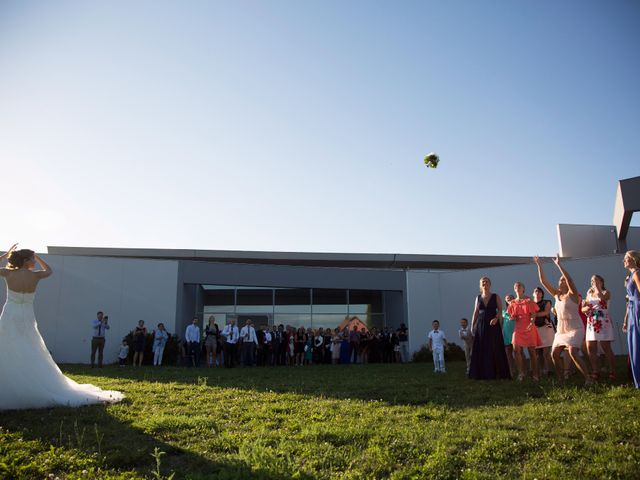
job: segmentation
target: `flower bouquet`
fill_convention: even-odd
[[[439,156],[432,152],[425,156],[424,161],[425,165],[429,168],[437,168],[439,161]]]

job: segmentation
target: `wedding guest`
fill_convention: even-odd
[[[295,364],[299,366],[303,365],[304,358],[306,334],[305,335],[305,330],[303,327],[299,327],[296,332],[295,339]]]
[[[235,318],[229,318],[221,334],[224,340],[223,352],[224,358],[224,363],[226,368],[231,368],[236,365],[237,345],[240,336],[239,333]]]
[[[319,364],[323,363],[324,355],[324,328],[318,328],[314,335],[313,342],[313,364]]]
[[[133,362],[133,366],[142,366],[147,331],[144,325],[144,320],[139,320],[138,324],[135,328],[133,335],[133,343],[134,351]]]
[[[402,363],[407,363],[409,360],[409,350],[408,333],[408,329],[404,323],[401,323],[398,332],[398,336],[400,344],[400,349],[401,359]]]
[[[92,369],[95,365],[96,352],[98,355],[98,367],[103,367],[103,355],[105,343],[105,336],[106,332],[110,327],[108,323],[108,316],[104,316],[103,311],[98,311],[96,317],[92,322],[93,334],[91,344],[91,355],[90,360]]]
[[[611,343],[614,339],[614,334],[613,323],[609,315],[608,307],[611,296],[609,291],[605,287],[604,278],[599,275],[593,275],[591,278],[591,285],[582,304],[582,310],[587,316],[586,340],[588,354],[592,369],[592,379],[597,382],[600,369],[599,365],[598,348],[599,346],[604,353],[608,369],[609,381],[615,381],[615,358],[611,347]]]
[[[119,365],[122,367],[126,366],[127,359],[129,354],[129,347],[125,339],[123,339],[118,353]]]
[[[481,277],[480,282],[480,292],[476,297],[471,322],[471,330],[473,337],[473,343],[471,351],[471,360],[469,370],[469,378],[476,379],[511,379],[508,361],[506,355],[501,327],[502,305],[500,297],[496,294],[491,292],[491,280],[487,277]]]
[[[258,366],[266,366],[271,364],[271,358],[273,337],[267,326],[263,324],[260,329],[260,334],[258,340],[260,347],[258,359]]]
[[[360,353],[361,363],[365,364],[369,363],[369,359],[370,337],[369,332],[363,327],[360,332]]]
[[[289,366],[296,366],[296,337],[297,333],[294,328],[289,328],[287,335],[287,344],[288,362]]]
[[[256,332],[251,319],[247,319],[244,325],[240,331],[240,338],[242,341],[242,363],[244,367],[254,366],[255,362],[255,350],[258,344]]]
[[[340,346],[342,339],[338,328],[335,328],[332,335],[331,340],[331,358],[334,365],[339,363],[340,357]]]
[[[398,336],[396,331],[391,331],[390,334],[391,356],[391,363],[401,363],[400,349],[400,345]]]
[[[623,330],[627,332],[628,347],[631,370],[635,387],[640,389],[640,252],[632,250],[626,252],[623,262],[624,266],[630,273],[626,285],[628,299],[627,308]]]
[[[304,365],[309,365],[313,362],[314,339],[314,335],[312,329],[308,328],[305,334],[304,358]]]
[[[323,363],[328,364],[332,364],[332,333],[330,328],[326,328],[324,332],[324,337],[323,342],[324,348],[323,359]]]
[[[355,324],[349,334],[350,359],[350,363],[358,363],[358,355],[360,338],[360,334],[358,330]]]
[[[470,368],[471,356],[473,342],[473,337],[466,318],[462,318],[460,322],[459,337],[463,342],[466,364],[466,373],[468,376]]]
[[[550,315],[552,305],[551,301],[544,299],[544,293],[541,287],[536,287],[533,291],[533,300],[538,305],[539,311],[535,313],[534,322],[541,340],[541,345],[537,347],[538,362],[541,356],[543,366],[542,373],[543,376],[552,374],[553,368],[551,354],[551,350],[555,336],[555,332]]]
[[[534,314],[538,311],[539,307],[529,297],[525,295],[525,285],[521,282],[514,283],[514,290],[516,296],[509,305],[507,310],[511,318],[515,323],[512,342],[513,344],[517,367],[519,372],[517,379],[522,382],[526,375],[526,363],[523,349],[526,348],[528,352],[531,364],[532,377],[534,381],[539,381],[539,374],[536,349],[541,343],[541,341],[537,330],[534,326]]]
[[[196,367],[199,367],[200,363],[201,344],[200,346],[201,334],[200,329],[198,326],[198,318],[193,318],[192,323],[186,328],[185,335],[185,340],[187,344],[187,355],[191,356],[192,358],[191,364]]]
[[[351,354],[349,336],[349,331],[346,325],[341,332],[340,357],[340,364],[350,364]]]
[[[432,353],[434,366],[434,373],[446,373],[444,354],[444,351],[447,346],[446,336],[443,331],[440,330],[439,320],[434,320],[432,323],[432,330],[428,333],[429,348]]]
[[[220,333],[218,325],[215,322],[215,317],[211,314],[208,318],[208,322],[205,327],[204,336],[204,343],[206,355],[206,363],[208,367],[214,367],[216,366],[218,338]]]
[[[580,301],[578,291],[570,275],[561,264],[559,255],[552,260],[561,273],[561,277],[556,288],[548,281],[544,273],[539,257],[533,257],[538,270],[539,279],[545,288],[556,300],[555,306],[558,316],[558,326],[552,349],[552,357],[559,382],[564,379],[563,364],[561,353],[566,350],[577,368],[584,377],[586,385],[592,383],[585,361],[580,355],[580,350],[585,340],[585,330],[579,312]]]
[[[505,297],[505,307],[502,312],[503,324],[502,322],[503,338],[505,346],[505,351],[509,365],[509,368],[511,373],[511,377],[514,378],[516,373],[516,369],[515,365],[513,343],[512,344],[515,323],[511,318],[507,310],[509,305],[515,298],[512,294],[507,294]]]
[[[153,331],[153,343],[152,350],[154,354],[153,365],[156,366],[160,366],[162,363],[163,354],[169,335],[165,328],[164,323],[159,323],[156,330]]]

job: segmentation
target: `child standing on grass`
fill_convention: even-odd
[[[470,329],[469,330],[468,321],[466,318],[462,318],[460,322],[459,337],[463,342],[464,346],[465,357],[466,363],[466,374],[469,374],[470,367],[471,355],[473,343],[473,336]]]
[[[444,332],[439,329],[439,321],[435,319],[432,323],[433,330],[428,333],[429,343],[429,348],[433,355],[434,367],[434,373],[446,373],[445,367],[444,352],[445,348],[447,348],[447,343]]]
[[[126,340],[123,339],[122,344],[121,344],[118,356],[119,360],[119,365],[122,367],[126,366],[126,362],[128,357],[129,351],[129,347],[126,341]]]

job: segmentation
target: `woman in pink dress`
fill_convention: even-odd
[[[534,315],[539,309],[536,303],[532,301],[529,297],[525,296],[525,288],[523,282],[516,282],[514,285],[514,290],[516,297],[508,306],[507,312],[512,320],[516,322],[513,335],[513,343],[517,366],[519,372],[518,381],[523,381],[525,377],[525,361],[523,348],[527,348],[531,363],[532,377],[534,381],[539,381],[539,376],[536,349],[541,343],[538,332],[534,325]]]
[[[565,349],[577,368],[584,377],[587,384],[592,383],[585,361],[579,354],[585,338],[585,329],[580,314],[579,307],[581,302],[578,291],[571,277],[560,263],[559,254],[553,260],[561,274],[557,289],[553,287],[544,274],[540,260],[537,256],[533,258],[537,268],[540,281],[548,292],[556,299],[555,307],[558,319],[557,331],[554,340],[552,350],[552,357],[559,382],[564,379],[564,367],[561,355]]]

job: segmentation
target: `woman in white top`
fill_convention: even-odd
[[[561,264],[559,254],[552,260],[560,271],[561,275],[557,288],[553,287],[544,274],[541,263],[537,256],[533,259],[536,264],[540,281],[548,292],[556,299],[555,307],[558,318],[557,331],[553,341],[552,356],[559,382],[564,379],[563,369],[562,352],[566,350],[576,366],[585,378],[587,384],[592,383],[585,361],[580,355],[580,350],[585,338],[585,330],[579,312],[579,293],[571,277]]]
[[[92,385],[77,383],[63,375],[51,356],[38,330],[33,307],[36,288],[39,281],[51,275],[52,270],[40,257],[30,250],[17,250],[14,244],[5,255],[0,256],[0,261],[8,260],[8,265],[4,268],[0,268],[0,275],[5,279],[7,286],[7,299],[0,317],[0,394],[0,410],[38,408],[57,406],[77,406],[90,404],[120,401],[124,396],[121,392],[104,391]],[[35,270],[36,264],[40,266],[40,270]]]
[[[592,369],[592,378],[597,381],[599,371],[598,358],[598,343],[604,353],[609,371],[609,380],[615,381],[615,358],[611,347],[611,343],[614,338],[614,331],[612,322],[608,312],[608,305],[611,297],[609,292],[605,287],[604,279],[599,275],[593,275],[591,279],[591,285],[582,304],[582,310],[587,316],[587,323],[586,334],[587,348]]]

